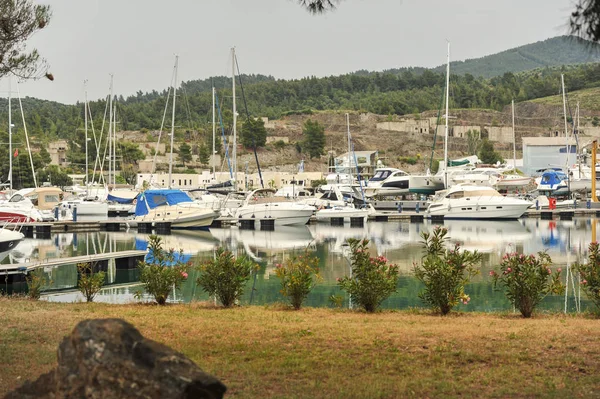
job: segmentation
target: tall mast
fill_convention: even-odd
[[[172,120],[170,146],[170,151],[169,174],[169,182],[168,187],[172,189],[172,177],[173,155],[174,136],[175,130],[175,121],[176,99],[177,76],[178,66],[178,56],[176,55],[175,65],[174,70],[174,81],[173,88],[174,86],[173,99]]]
[[[448,41],[447,48],[447,57],[446,80],[446,90],[445,103],[446,101],[445,110],[445,129],[444,152],[444,187],[448,188],[447,170],[448,164],[448,139],[449,133],[448,129],[449,109],[449,76],[450,54],[450,44]]]
[[[115,177],[115,172],[112,165],[112,161],[114,154],[114,145],[113,134],[112,130],[113,126],[112,122],[113,120],[113,108],[112,104],[113,100],[113,81],[115,75],[111,74],[110,84],[109,113],[109,130],[108,134],[109,146],[109,154],[108,163],[109,165],[108,183],[111,184],[111,171],[113,178],[113,186],[114,184]]]
[[[215,140],[216,131],[215,112],[215,89],[213,85],[212,90],[212,158],[213,176],[213,180],[216,180],[216,158],[215,153],[216,155]]]
[[[84,82],[84,107],[85,139],[85,176],[86,194],[86,198],[90,197],[89,196],[89,192],[88,169],[89,168],[88,161],[88,117],[87,86],[87,78]]]
[[[514,98],[511,103],[512,107],[512,120],[513,140],[513,169],[516,170],[516,141],[515,122]]]
[[[9,77],[8,103],[8,111],[9,133],[9,180],[10,184],[9,187],[12,194],[13,184],[13,162],[12,139],[12,112],[11,99],[12,95],[11,90],[11,82],[13,78]]]
[[[570,152],[569,145],[568,136],[567,123],[566,102],[565,88],[564,83],[564,76],[565,75],[561,74],[561,81],[562,91],[563,101],[564,123],[565,132],[566,148],[566,172],[568,176],[569,170],[568,171],[569,162],[569,150]]]
[[[234,190],[237,190],[238,171],[237,158],[237,120],[236,103],[235,80],[235,49],[233,46],[231,49],[232,63],[232,88],[233,110],[233,134],[232,153],[234,168]]]
[[[348,152],[348,166],[349,174],[352,175],[351,155],[352,150],[351,145],[350,127],[349,122],[349,113],[346,113],[347,131]]]
[[[117,116],[116,111],[117,109],[116,104],[116,100],[113,105],[114,109],[113,110],[113,147],[114,151],[113,166],[114,175],[113,178],[113,189],[116,182],[116,170],[117,172],[116,163],[117,156],[116,151],[116,145],[117,141],[116,132],[116,127],[117,123],[116,120]]]

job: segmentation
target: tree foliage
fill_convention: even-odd
[[[42,77],[45,73],[49,79],[53,80],[52,75],[47,73],[46,63],[35,49],[28,51],[25,43],[33,34],[47,26],[51,17],[51,6],[35,4],[30,0],[0,0],[0,76],[11,74],[25,79]]]
[[[499,153],[495,152],[493,143],[486,139],[485,139],[480,142],[479,157],[481,161],[485,164],[495,164],[498,162],[502,162],[503,160]]]
[[[302,146],[302,150],[309,155],[311,159],[325,154],[325,147],[326,141],[324,131],[324,127],[317,122],[319,121],[313,121],[309,118],[304,124],[303,128],[303,132],[304,138]]]
[[[179,147],[178,155],[179,159],[185,167],[185,162],[190,162],[192,159],[191,148],[188,144],[184,142]]]
[[[257,147],[264,147],[266,143],[267,132],[263,120],[259,118],[257,119],[250,118],[243,123],[242,132],[240,143],[246,147],[252,148]]]

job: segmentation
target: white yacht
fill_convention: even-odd
[[[137,199],[135,215],[131,222],[132,224],[154,222],[170,222],[173,229],[182,228],[187,229],[202,228],[206,228],[210,226],[213,220],[219,216],[219,212],[209,208],[204,207],[193,201],[187,194],[180,190],[170,189],[154,189],[144,191]]]
[[[290,225],[303,225],[307,223],[314,212],[316,210],[314,206],[299,203],[287,200],[285,197],[274,197],[275,189],[257,189],[248,194],[242,206],[236,209],[234,217],[237,219],[254,219],[258,220],[265,219],[275,219],[275,226]]]
[[[369,215],[375,214],[375,210],[371,204],[364,203],[366,202],[357,198],[363,194],[357,192],[357,188],[353,188],[353,196],[344,195],[337,186],[332,186],[332,189],[329,194],[342,201],[342,203],[337,202],[333,205],[319,209],[315,215],[318,222],[330,222],[331,218],[343,218],[344,223],[350,223],[352,218],[363,218],[363,222],[367,221]]]
[[[409,174],[399,169],[393,168],[385,167],[383,168],[377,168],[373,177],[368,182],[365,188],[365,195],[369,196],[369,197],[377,195],[386,196],[395,196],[409,193]]]
[[[444,216],[445,219],[518,219],[532,204],[531,202],[512,197],[504,196],[491,187],[486,186],[468,185],[464,184],[454,186],[449,189],[438,192],[426,212],[426,217],[439,216]]]

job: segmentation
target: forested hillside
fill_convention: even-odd
[[[361,71],[357,73],[319,78],[314,77],[292,80],[277,80],[271,76],[257,75],[242,75],[243,90],[238,90],[240,122],[246,118],[245,103],[250,117],[265,116],[275,119],[289,113],[306,112],[313,110],[349,110],[382,114],[410,114],[439,108],[445,81],[444,73],[428,70],[406,69],[397,71],[377,72]],[[564,73],[568,92],[586,88],[600,87],[600,64],[585,64],[576,66],[546,67],[515,74],[510,72],[488,79],[470,74],[460,74],[460,67],[451,69],[450,90],[451,95],[450,108],[483,108],[500,110],[512,100],[523,101],[559,94],[560,74]],[[217,88],[224,128],[228,129],[231,123],[231,78],[215,77],[210,79],[183,82],[178,93],[176,124],[179,130],[209,130],[212,102],[210,89],[213,85]],[[83,104],[67,105],[25,97],[23,105],[29,133],[36,136],[36,142],[44,143],[57,138],[76,139],[82,144]],[[167,93],[166,89],[160,92],[142,93],[127,97],[116,96],[119,130],[159,129],[163,117]],[[577,42],[572,49],[564,36],[516,49],[518,54],[530,54],[529,58],[547,59],[547,51],[554,51],[557,62],[584,61],[591,57],[588,49],[584,51],[584,43]],[[96,131],[100,130],[106,106],[105,99],[90,103]],[[7,126],[7,99],[0,99],[0,132]],[[18,113],[18,103],[13,101],[13,120],[17,132],[22,132],[23,128]],[[513,54],[512,49],[505,54]],[[468,65],[471,61],[459,65]]]
[[[502,75],[508,72],[516,73],[539,68],[596,62],[600,61],[600,45],[574,36],[559,36],[542,41],[522,46],[479,58],[460,61],[451,62],[451,69],[458,75],[471,74],[477,77],[489,78]],[[445,64],[435,69],[439,72],[445,71]]]

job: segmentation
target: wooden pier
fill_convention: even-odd
[[[130,269],[136,267],[137,263],[145,258],[147,251],[139,250],[130,250],[124,251],[79,256],[64,258],[55,258],[17,264],[8,264],[0,265],[0,276],[15,274],[26,274],[38,268],[45,267],[56,267],[68,265],[75,265],[80,263],[107,264],[109,260],[114,260],[117,269]]]

